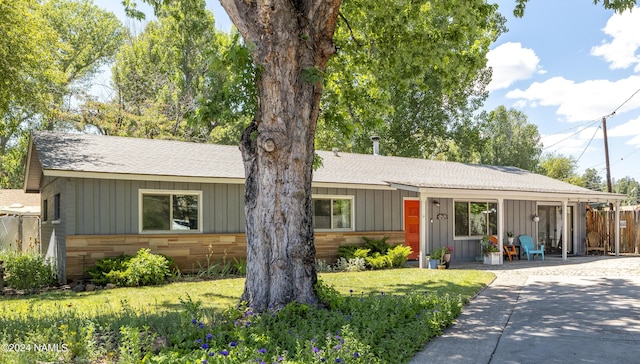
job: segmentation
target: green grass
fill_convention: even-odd
[[[36,360],[62,362],[136,362],[146,355],[146,361],[161,363],[215,361],[223,356],[208,357],[196,340],[204,340],[204,332],[212,334],[211,349],[219,352],[225,348],[235,354],[235,362],[249,362],[260,348],[272,355],[265,361],[273,362],[281,358],[287,363],[307,363],[322,358],[334,360],[347,354],[352,362],[405,362],[432,337],[439,334],[459,313],[461,302],[466,302],[495,277],[489,272],[465,270],[430,270],[406,268],[402,269],[344,273],[319,274],[319,279],[337,292],[324,289],[324,297],[332,303],[333,310],[320,310],[307,305],[292,305],[276,315],[252,315],[250,308],[235,310],[243,289],[244,279],[229,279],[199,282],[179,282],[156,287],[122,288],[79,293],[55,291],[33,296],[0,298],[0,343],[66,344],[65,352],[37,352],[22,353],[0,352],[0,362],[28,363]],[[158,353],[150,354],[154,337],[166,339],[171,343]],[[328,333],[342,332],[339,340]],[[229,348],[230,342],[243,343]],[[195,318],[198,325],[190,323]]]

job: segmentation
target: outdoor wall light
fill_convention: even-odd
[[[433,202],[434,206],[439,207],[440,207],[440,204],[438,200],[434,200]]]
[[[534,214],[532,218],[533,222],[538,223],[540,219],[538,215],[536,214]]]

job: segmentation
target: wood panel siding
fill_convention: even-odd
[[[312,188],[312,195],[350,196],[354,196],[355,231],[399,231],[403,230],[403,207],[402,202],[404,197],[418,197],[417,193],[409,191],[397,190],[372,190],[358,189],[336,188]]]
[[[235,184],[212,184],[177,182],[135,181],[121,180],[74,179],[73,188],[76,214],[74,220],[69,223],[72,228],[72,235],[80,235],[137,234],[139,230],[139,189],[156,189],[164,191],[180,190],[195,191],[202,191],[202,211],[203,233],[243,233],[245,225],[243,204],[244,198],[244,186]]]
[[[94,265],[97,259],[124,254],[132,255],[143,248],[149,248],[152,253],[159,253],[173,258],[178,268],[184,273],[196,273],[201,265],[206,266],[208,254],[211,262],[220,262],[225,258],[228,262],[234,258],[242,259],[246,258],[246,238],[244,234],[163,234],[161,235],[87,235],[69,236],[66,240],[66,277],[73,280],[89,278],[85,275],[85,269]],[[349,244],[363,244],[362,236],[379,239],[388,235],[388,242],[394,244],[401,243],[405,240],[403,231],[388,232],[374,231],[372,232],[324,232],[315,234],[316,258],[324,260],[328,263],[333,263],[338,257],[337,251],[339,246]]]

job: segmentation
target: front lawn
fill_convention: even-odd
[[[243,289],[244,279],[173,283],[156,287],[122,288],[79,293],[55,291],[33,296],[1,298],[0,319],[0,363],[79,362],[124,363],[145,361],[152,363],[217,363],[275,362],[294,363],[323,362],[399,363],[408,361],[432,337],[438,335],[460,312],[461,306],[494,278],[493,273],[465,270],[429,270],[406,268],[402,269],[344,273],[328,273],[318,275],[323,284],[322,299],[332,309],[318,309],[312,304],[293,304],[276,314],[257,315],[248,307],[235,308]]]

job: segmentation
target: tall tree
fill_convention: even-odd
[[[255,111],[255,74],[248,51],[242,43],[239,33],[226,34],[216,30],[212,12],[205,9],[205,0],[191,0],[159,4],[155,11],[156,19],[147,23],[142,33],[130,39],[119,51],[113,70],[113,82],[118,98],[109,103],[94,103],[87,106],[86,121],[98,127],[103,133],[154,138],[166,138],[229,143],[236,143]]]
[[[542,152],[542,145],[537,126],[529,123],[526,115],[518,110],[512,109],[507,109],[503,106],[500,106],[488,114],[486,124],[482,130],[484,142],[484,148],[480,151],[481,159],[481,163],[486,164],[504,166],[514,166],[531,171],[535,170]]]
[[[461,145],[467,141],[474,146],[479,136],[471,115],[482,103],[486,96],[485,87],[490,79],[490,71],[486,67],[486,55],[492,42],[504,31],[504,18],[498,13],[496,5],[491,5],[482,0],[466,1],[403,1],[393,0],[373,3],[357,0],[343,3],[335,39],[339,51],[330,61],[327,70],[326,88],[322,100],[322,115],[316,140],[322,149],[337,147],[345,151],[366,152],[371,150],[370,135],[381,136],[384,154],[418,157],[429,157],[433,154],[447,150],[455,139]]]
[[[547,153],[543,155],[539,164],[539,172],[549,177],[566,182],[581,186],[585,185],[581,177],[576,173],[577,167],[577,162],[574,157],[561,155],[562,154]]]
[[[638,196],[640,196],[640,183],[633,178],[628,176],[627,176],[615,181],[612,188],[614,193],[624,194],[628,196],[623,203],[625,205],[635,205],[639,203]]]
[[[78,121],[75,113],[70,113],[72,95],[80,95],[89,85],[80,83],[91,77],[100,65],[110,58],[118,46],[123,30],[116,16],[85,1],[56,0],[40,1],[26,0],[0,1],[0,98],[0,182],[3,187],[21,187],[28,131],[42,126],[43,122],[51,129],[60,123],[72,124]]]
[[[51,91],[53,99],[45,115],[46,129],[53,129],[57,127],[78,127],[79,117],[73,107],[79,100],[85,98],[89,88],[88,82],[96,73],[101,66],[111,61],[115,53],[122,43],[126,31],[114,14],[95,5],[90,0],[46,0],[42,5],[41,10],[42,14],[56,34],[58,41],[55,58],[55,66],[64,77]]]
[[[604,186],[602,178],[598,173],[597,169],[591,168],[587,168],[582,176],[582,180],[584,181],[584,187],[592,190],[599,191],[604,191]]]

